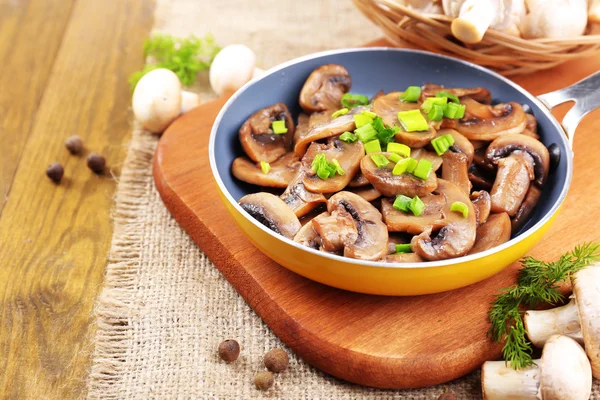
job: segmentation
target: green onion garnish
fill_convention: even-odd
[[[413,174],[415,170],[418,164],[418,162],[416,159],[410,158],[409,157],[407,164],[406,172]]]
[[[389,163],[389,161],[384,155],[380,154],[373,154],[370,156],[372,160],[376,165],[379,169],[380,168],[387,166]]]
[[[356,141],[358,139],[357,136],[352,133],[347,131],[340,135],[339,139],[347,143],[352,143]]]
[[[320,178],[324,180],[330,177],[334,176],[337,170],[336,166],[328,161],[326,156],[322,153],[316,155],[312,162],[312,169]]]
[[[406,102],[417,102],[421,94],[421,88],[417,86],[409,86],[399,97],[400,100]]]
[[[381,148],[379,140],[376,139],[363,144],[365,145],[364,146],[366,154],[374,153],[378,153],[382,151]]]
[[[357,114],[353,116],[356,126],[356,128],[360,128],[372,122],[372,118],[366,115],[361,114]]]
[[[366,110],[361,113],[361,114],[368,117],[372,120],[376,118],[377,118],[377,114],[374,113],[374,112],[367,110]]]
[[[410,210],[410,204],[412,200],[411,198],[403,195],[398,195],[395,200],[393,204],[393,208],[405,212],[409,212]]]
[[[334,112],[331,116],[332,118],[336,118],[340,116],[342,116],[348,113],[349,111],[349,109],[347,108],[343,108]]]
[[[431,121],[441,121],[444,116],[444,114],[445,106],[434,104],[431,109],[428,113],[427,118]]]
[[[450,134],[446,134],[436,138],[431,141],[431,144],[439,157],[444,154],[455,142],[454,138]]]
[[[393,127],[386,127],[381,117],[376,117],[373,121],[373,127],[377,132],[377,136],[379,140],[384,146],[393,141],[396,133],[398,132],[399,128],[397,127],[391,128]]]
[[[270,171],[271,167],[269,163],[264,161],[261,161],[260,163],[261,169],[264,174],[268,174]]]
[[[395,163],[399,162],[402,158],[401,156],[395,153],[391,153],[388,157],[388,159],[394,163]],[[388,146],[389,148],[389,145]]]
[[[365,105],[369,104],[369,100],[367,96],[362,95],[358,94],[353,94],[347,93],[342,96],[341,101],[342,106],[350,109],[356,107],[356,106]]]
[[[465,203],[457,201],[452,203],[450,209],[451,211],[456,212],[462,213],[463,217],[467,219],[469,212],[468,207]]]
[[[338,160],[334,158],[331,163],[335,166],[337,174],[341,175],[345,175],[345,171],[342,167]]]
[[[359,128],[357,128],[354,132],[363,143],[369,142],[377,137],[377,131],[376,131],[371,123],[367,123],[369,124],[364,125]]]
[[[421,113],[420,110],[411,110],[409,111],[402,111],[397,114],[399,120],[402,126],[407,132],[420,131],[425,131],[429,130],[429,126],[426,120]]]
[[[410,243],[408,244],[397,244],[395,245],[396,253],[412,253],[412,251]]]
[[[449,103],[446,108],[444,112],[444,116],[447,118],[452,119],[460,119],[464,117],[466,106],[461,104]]]
[[[424,204],[421,199],[417,196],[415,196],[411,201],[409,207],[415,216],[419,216],[423,213],[424,209]]]
[[[426,98],[421,107],[422,108],[424,112],[429,113],[435,104],[436,105],[437,105],[445,107],[448,99],[445,97],[438,98],[436,97],[429,97],[431,98]]]
[[[272,129],[274,133],[279,135],[284,134],[288,132],[288,129],[286,128],[285,121],[283,120],[276,120],[272,122]]]
[[[387,151],[390,152],[398,154],[404,157],[410,157],[411,152],[411,148],[409,146],[399,143],[389,143],[387,147]]]
[[[423,159],[420,159],[413,173],[413,175],[419,178],[424,180],[428,179],[429,176],[432,170],[433,164],[432,162],[422,158]]]
[[[436,97],[441,98],[445,97],[451,101],[455,103],[456,103],[460,104],[460,100],[457,96],[446,91],[440,91],[435,94]]]
[[[406,172],[409,166],[410,165],[411,165],[414,160],[415,164],[416,162],[417,161],[411,158],[405,158],[396,162],[396,164],[393,169],[392,172],[393,175],[397,176],[401,175]]]

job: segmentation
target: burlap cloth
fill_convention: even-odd
[[[340,381],[313,368],[291,353],[290,370],[276,376],[274,388],[264,393],[257,391],[253,384],[254,373],[263,369],[262,356],[271,348],[282,347],[289,351],[235,291],[174,220],[164,206],[154,185],[151,173],[151,162],[157,142],[157,137],[135,128],[116,196],[114,233],[106,275],[106,282],[96,308],[98,326],[88,393],[89,398],[116,399],[185,399],[189,398],[226,399],[273,398],[294,399],[435,399],[447,389],[461,399],[480,399],[480,378],[477,372],[447,385],[418,390],[397,391],[366,388]],[[354,9],[350,1],[322,0],[283,1],[273,0],[157,0],[155,30],[179,36],[212,32],[221,45],[240,42],[254,49],[261,64],[268,67],[305,54],[326,49],[355,46],[378,37],[380,32]],[[242,346],[241,356],[236,363],[226,364],[219,359],[215,348],[224,338],[236,338]],[[195,89],[206,99],[214,97],[204,75]]]

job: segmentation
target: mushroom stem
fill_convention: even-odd
[[[459,17],[453,20],[451,27],[452,32],[456,38],[466,43],[477,43],[481,41],[485,33],[497,17],[498,10],[490,0],[467,0],[462,6],[460,10]]]
[[[181,114],[183,114],[198,106],[200,104],[200,100],[198,94],[182,90],[181,93]]]
[[[531,310],[526,312],[524,318],[525,327],[531,342],[537,347],[542,347],[551,336],[555,334],[559,334],[569,336],[578,342],[583,345],[583,339],[576,300],[572,299],[567,305],[553,309],[537,311]]]
[[[487,400],[505,400],[509,399],[532,400],[539,400],[538,396],[541,378],[541,373],[539,365],[541,360],[535,360],[536,365],[518,370],[514,369],[504,361],[489,361],[484,363],[482,367],[482,379],[483,397]]]

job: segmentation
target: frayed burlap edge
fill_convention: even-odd
[[[139,265],[139,256],[143,243],[139,227],[144,222],[140,211],[149,203],[149,198],[145,195],[147,185],[152,185],[152,161],[158,138],[145,131],[136,123],[115,195],[115,204],[112,214],[114,225],[114,231],[109,255],[104,287],[98,297],[95,309],[97,329],[91,370],[88,383],[88,399],[119,399],[117,386],[118,378],[123,372],[129,346],[128,341],[132,339],[130,319],[135,314],[137,269]]]

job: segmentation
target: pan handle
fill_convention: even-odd
[[[538,96],[538,99],[546,106],[551,109],[560,104],[573,100],[575,104],[566,114],[562,121],[562,125],[567,135],[571,148],[573,148],[573,140],[576,129],[580,122],[586,115],[600,106],[600,71],[595,73],[566,88]]]

